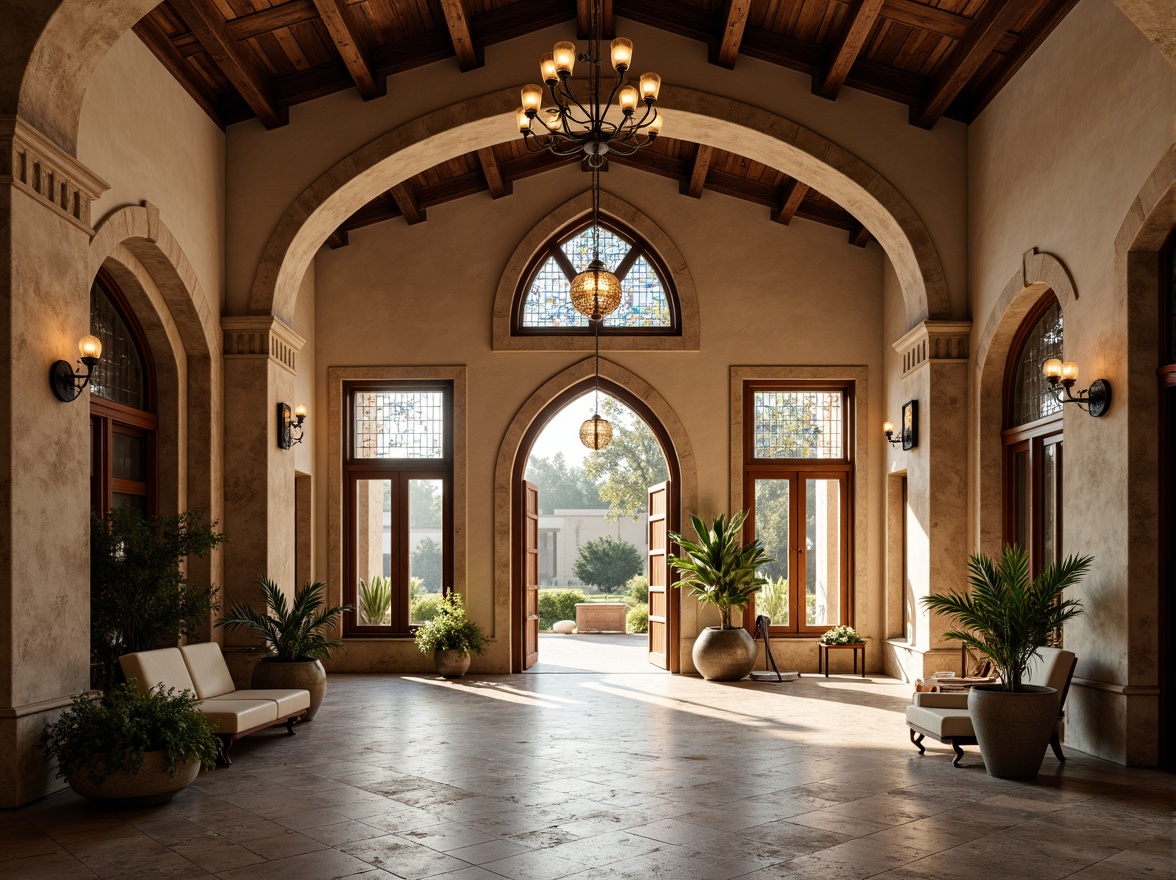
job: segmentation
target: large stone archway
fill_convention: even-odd
[[[682,87],[665,86],[659,98],[676,137],[724,148],[788,173],[840,203],[865,225],[889,256],[901,284],[909,327],[927,318],[949,318],[950,306],[942,264],[929,232],[914,209],[890,182],[852,153],[795,122],[735,100]],[[249,310],[254,315],[271,315],[290,322],[300,282],[316,251],[345,219],[375,196],[444,159],[495,144],[512,128],[518,91],[506,89],[457,103],[415,119],[371,141],[319,176],[286,210],[264,249],[252,288]]]

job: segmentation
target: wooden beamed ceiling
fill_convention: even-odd
[[[289,106],[354,86],[366,100],[385,93],[390,75],[453,57],[462,71],[481,66],[484,47],[564,22],[575,21],[581,39],[588,35],[592,0],[166,0],[134,26],[137,34],[200,106],[222,126],[256,116],[269,128],[285,124]],[[618,16],[706,43],[713,64],[732,68],[742,55],[810,74],[814,93],[835,100],[844,88],[854,88],[908,105],[912,124],[931,129],[942,116],[971,123],[1075,4],[1074,0],[601,0],[603,36],[614,36]]]
[[[795,216],[847,231],[849,243],[862,248],[873,239],[860,223],[837,203],[787,175],[762,164],[713,147],[662,137],[650,146],[628,157],[610,154],[607,164],[624,165],[676,180],[682,195],[700,199],[707,190],[767,207],[771,220],[787,225]],[[330,236],[327,243],[332,249],[347,245],[349,231],[402,216],[410,226],[425,221],[428,207],[488,191],[494,199],[509,195],[516,180],[564,167],[583,165],[578,156],[561,157],[548,153],[529,153],[520,138],[453,158],[405,181],[363,206]]]

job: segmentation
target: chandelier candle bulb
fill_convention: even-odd
[[[295,417],[301,422],[307,416],[307,407],[305,403],[300,403],[295,406],[294,413]]]
[[[629,68],[632,62],[633,48],[633,42],[624,38],[617,38],[612,41],[610,46],[612,65],[615,70],[619,72],[623,72]]]
[[[96,361],[101,357],[102,347],[101,341],[97,337],[90,335],[86,335],[81,338],[79,342],[79,348],[80,354],[83,359],[92,359]]]
[[[637,106],[639,98],[637,90],[631,86],[626,86],[619,91],[618,102],[622,110],[625,115],[631,115],[635,110]]]
[[[1073,362],[1066,362],[1061,365],[1061,377],[1064,382],[1076,382],[1079,375],[1079,367],[1077,363]]]
[[[661,77],[655,73],[645,73],[640,78],[640,85],[641,95],[644,101],[648,104],[653,104],[657,99],[661,83]]]
[[[1045,361],[1043,365],[1043,372],[1046,377],[1052,379],[1059,379],[1062,375],[1062,363],[1060,359],[1052,358]]]
[[[516,109],[516,117],[519,130],[523,133],[529,132],[531,127],[531,118],[526,112],[522,106]]]
[[[652,140],[659,134],[662,126],[663,119],[661,114],[658,114],[655,118],[649,122],[647,128],[649,140]]]
[[[570,42],[563,41],[555,43],[552,54],[555,66],[558,74],[561,78],[571,76],[576,58],[576,48],[574,44]]]
[[[555,62],[552,52],[542,55],[540,60],[541,70],[541,76],[545,84],[550,86],[558,83],[558,76]]]
[[[543,98],[543,90],[541,86],[531,84],[527,84],[521,91],[522,110],[531,118],[541,109]]]
[[[894,430],[894,425],[891,421],[886,421],[883,425],[883,432],[888,436],[892,434]]]

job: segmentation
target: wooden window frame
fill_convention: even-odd
[[[411,624],[408,594],[410,555],[408,548],[409,484],[411,480],[440,480],[443,484],[442,513],[442,591],[447,596],[454,588],[454,525],[453,382],[449,380],[416,380],[344,381],[342,398],[344,415],[342,468],[344,543],[344,602],[358,609],[357,514],[356,490],[359,480],[391,480],[393,496],[391,515],[393,596],[392,619],[388,626],[360,625],[357,610],[344,613],[343,632],[344,638],[404,638],[413,636],[417,627]],[[442,456],[438,458],[359,458],[355,456],[354,403],[356,393],[382,391],[413,392],[442,392],[443,426]]]
[[[607,218],[601,218],[600,226],[631,245],[631,249],[618,267],[617,276],[622,282],[629,269],[640,258],[644,257],[653,267],[661,282],[670,313],[670,324],[666,327],[609,327],[602,323],[600,327],[600,337],[650,336],[675,337],[682,335],[682,314],[677,291],[667,266],[659,254],[640,234]],[[567,274],[570,264],[562,250],[562,244],[592,227],[592,219],[581,219],[564,226],[549,237],[530,259],[520,276],[521,282],[515,292],[511,314],[510,332],[512,336],[592,336],[595,330],[591,325],[580,327],[528,327],[523,325],[523,313],[526,301],[536,276],[548,259],[554,257]]]

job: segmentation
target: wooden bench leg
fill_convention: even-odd
[[[293,716],[286,721],[286,726],[289,737],[295,735],[294,726],[301,718],[303,716]]]
[[[955,757],[952,762],[953,767],[961,767],[960,762],[964,756],[962,749],[958,743],[954,740],[950,742],[955,753]]]
[[[234,739],[231,734],[219,734],[218,737],[221,742],[220,757],[225,767],[230,767],[232,763],[229,753]]]
[[[922,744],[922,740],[924,739],[924,735],[920,733],[916,737],[916,732],[913,728],[909,728],[909,732],[911,741],[916,747],[921,755],[925,753],[925,748]]]

